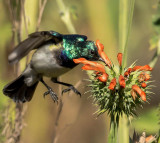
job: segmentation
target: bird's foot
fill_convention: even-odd
[[[53,101],[58,103],[58,98],[55,92],[50,88],[47,89],[49,90],[44,93],[44,97],[49,94],[50,94],[50,95],[53,100]]]
[[[62,90],[62,95],[67,92],[71,90],[81,97],[81,93],[73,86],[69,86],[69,88]]]

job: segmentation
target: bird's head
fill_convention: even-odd
[[[88,60],[95,61],[103,61],[102,59],[98,53],[98,49],[94,41],[87,41],[87,37],[82,35],[74,35],[70,36],[66,35],[63,40],[63,45],[64,49],[63,54],[64,55],[69,59],[71,60],[79,58],[84,58]]]
[[[98,53],[98,51],[97,46],[96,46],[94,41],[83,41],[85,42],[77,43],[78,47],[77,45],[78,48],[80,45],[81,48],[80,53],[80,57],[78,57],[78,58],[82,57],[88,60],[95,61],[102,61],[102,59]]]

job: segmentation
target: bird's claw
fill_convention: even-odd
[[[50,95],[53,100],[53,101],[58,103],[58,98],[54,91],[51,89],[50,89],[43,94],[44,98],[45,98],[46,95],[50,94]]]
[[[81,93],[73,86],[70,86],[69,88],[62,90],[62,95],[67,92],[71,90],[81,97]]]

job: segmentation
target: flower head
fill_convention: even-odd
[[[111,61],[105,53],[104,50],[104,46],[97,39],[96,43],[98,50],[98,52],[101,57],[105,62],[106,65],[101,64],[96,62],[86,60],[85,58],[74,59],[73,61],[76,63],[81,63],[85,65],[81,68],[84,70],[89,70],[96,71],[92,73],[91,84],[92,85],[89,85],[91,88],[92,95],[95,100],[94,101],[98,104],[100,108],[98,112],[99,114],[103,113],[107,111],[111,116],[116,114],[117,118],[124,113],[128,116],[130,115],[134,115],[135,114],[135,110],[137,105],[141,105],[143,102],[147,101],[148,94],[147,93],[148,80],[150,80],[150,72],[152,69],[149,65],[141,66],[131,66],[128,68],[122,69],[122,57],[123,57],[122,53],[118,53],[117,57],[119,65],[118,67],[113,65]]]

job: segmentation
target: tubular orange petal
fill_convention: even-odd
[[[79,59],[74,59],[72,60],[76,63],[81,63],[85,61],[87,59],[83,58],[77,58]]]
[[[99,42],[101,41],[97,40],[96,41],[96,45],[98,49],[98,51],[103,51],[104,49],[104,45]]]
[[[76,59],[73,59],[74,62],[77,63],[90,64],[91,61],[89,61],[84,58],[80,58]],[[94,63],[95,63],[95,62],[94,61]]]
[[[108,66],[110,69],[112,65],[112,64],[110,60],[107,55],[103,52],[99,53],[102,58]]]
[[[125,88],[126,84],[125,83],[125,79],[121,74],[119,77],[119,83],[122,88]]]
[[[101,77],[100,75],[98,78],[101,82],[106,82],[108,79],[108,74],[107,73],[103,73]]]
[[[81,68],[84,70],[91,70],[98,71],[104,73],[105,73],[105,69],[100,67],[94,67],[90,65],[86,64],[88,65],[85,65]]]
[[[152,68],[148,65],[144,65],[146,66],[135,66],[132,70],[134,71],[139,70],[144,71],[142,70],[147,71],[152,71]]]
[[[128,68],[126,72],[124,74],[125,77],[129,76],[132,71],[132,68]]]
[[[73,59],[74,62],[78,64],[79,63],[90,65],[98,68],[104,68],[104,65],[97,63],[98,62],[89,61],[84,58],[80,58],[78,59]]]
[[[112,65],[112,64],[110,60],[107,55],[106,55],[104,51],[104,48],[103,43],[102,45],[98,39],[96,42],[97,49],[98,47],[98,52],[101,57],[105,62],[108,66],[110,69]]]
[[[122,66],[122,53],[118,53],[117,58],[120,66]]]
[[[138,85],[132,85],[132,89],[134,90],[139,94],[141,94],[142,91]]]
[[[106,72],[105,74],[105,69],[103,68],[94,67],[90,65],[86,64],[88,65],[85,65],[81,68],[84,70],[92,70],[97,71],[96,74],[98,77],[98,79],[102,82],[106,82],[108,78],[108,74]],[[104,73],[100,76],[97,75],[100,74],[100,73],[98,72]]]
[[[146,101],[146,95],[144,91],[143,90],[142,91],[140,87],[136,85],[132,85],[132,89],[138,93],[141,97],[142,100],[145,101]]]
[[[143,82],[142,84],[141,82],[141,86],[144,88],[146,88],[147,84]]]
[[[146,101],[146,95],[144,91],[142,91],[141,95],[141,99],[144,101]]]
[[[109,87],[107,87],[111,90],[115,90],[114,89],[116,85],[116,78],[113,78],[111,82],[110,83]]]

